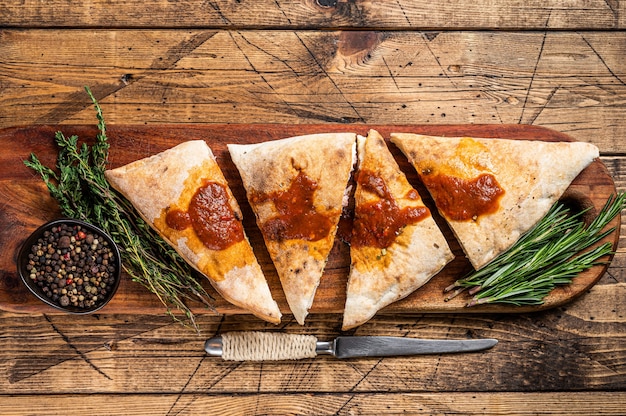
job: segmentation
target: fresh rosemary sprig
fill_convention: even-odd
[[[602,231],[626,206],[626,193],[622,192],[616,196],[611,196],[593,221],[587,226],[582,218],[587,209],[572,215],[566,206],[559,202],[555,203],[546,215],[535,227],[525,234],[509,249],[484,267],[457,281],[444,290],[452,293],[445,298],[446,302],[466,290],[472,297],[466,306],[471,306],[488,303],[504,303],[516,305],[538,305],[543,303],[545,298],[556,286],[568,284],[579,273],[603,262],[599,261],[602,257],[612,254],[612,244],[608,242],[587,250],[613,232],[614,228]]]
[[[177,321],[199,330],[193,313],[186,303],[189,299],[199,301],[212,309],[212,298],[194,276],[195,272],[139,215],[126,199],[109,186],[104,174],[108,161],[109,146],[104,118],[100,106],[88,87],[86,91],[93,102],[96,112],[99,131],[94,145],[90,147],[85,143],[79,146],[77,136],[66,137],[62,132],[56,132],[55,139],[59,150],[56,167],[57,171],[42,164],[34,153],[24,164],[40,174],[53,198],[58,202],[63,215],[93,223],[108,233],[121,249],[124,270],[133,280],[141,284],[157,296],[166,308],[166,312]],[[184,313],[186,319],[181,319],[174,313],[174,309]]]

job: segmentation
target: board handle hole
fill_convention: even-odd
[[[568,189],[559,200],[570,212],[573,215],[577,214],[583,211],[588,210],[580,217],[587,227],[588,227],[597,216],[597,211],[593,202],[587,195],[579,191],[571,190]]]

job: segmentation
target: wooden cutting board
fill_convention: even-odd
[[[159,152],[187,140],[204,139],[212,149],[243,211],[245,228],[274,295],[284,314],[289,312],[279,281],[256,225],[237,171],[226,149],[226,143],[254,143],[298,135],[325,132],[354,132],[365,136],[369,128],[375,128],[387,139],[392,131],[448,136],[498,137],[524,140],[573,141],[571,137],[549,129],[525,125],[414,125],[410,126],[325,124],[321,125],[242,125],[110,125],[107,130],[110,143],[110,167],[116,167]],[[54,141],[54,133],[60,130],[67,136],[75,134],[91,144],[97,132],[95,124],[91,126],[60,125],[56,126],[31,126],[0,130],[0,286],[0,309],[15,312],[40,313],[60,313],[36,299],[23,285],[16,271],[16,258],[20,245],[33,230],[43,223],[60,216],[56,202],[50,198],[42,180],[22,163],[33,152],[49,167],[55,163],[57,151]],[[449,242],[456,258],[428,283],[410,296],[387,307],[379,313],[430,313],[486,312],[507,313],[534,311],[559,306],[579,296],[598,281],[609,265],[597,266],[577,276],[570,285],[555,289],[542,306],[526,307],[495,305],[466,308],[467,296],[462,295],[446,303],[442,290],[471,269],[451,231],[437,214],[431,200],[419,181],[415,171],[398,149],[390,143],[391,151],[412,184],[416,187],[431,210]],[[344,304],[346,282],[349,270],[349,248],[344,242],[336,241],[310,313],[342,313]],[[598,160],[585,169],[568,189],[564,197],[575,206],[593,205],[598,211],[610,195],[616,192],[614,183],[603,163]],[[153,294],[124,275],[114,299],[98,313],[160,314],[166,311]],[[246,313],[226,302],[206,282],[207,290],[215,297],[217,310],[225,314]],[[605,239],[616,247],[619,236],[620,215],[610,224],[617,229]],[[196,313],[210,312],[199,305],[191,305]]]

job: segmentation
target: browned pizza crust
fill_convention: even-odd
[[[444,237],[415,189],[410,185],[389,151],[384,140],[377,131],[371,130],[366,138],[358,135],[357,144],[359,162],[357,175],[366,172],[388,189],[390,195],[385,196],[364,187],[357,182],[355,193],[356,216],[354,222],[356,228],[363,219],[359,215],[361,207],[391,200],[400,210],[410,207],[424,210],[424,215],[418,222],[406,224],[398,231],[398,235],[389,246],[363,246],[354,242],[351,247],[351,268],[347,288],[347,295],[342,329],[346,330],[363,324],[382,308],[409,295],[427,282],[453,259],[453,255]]]
[[[354,161],[355,133],[330,133],[295,137],[257,144],[228,146],[232,159],[239,171],[251,205],[254,211],[268,250],[278,273],[287,301],[296,320],[302,325],[311,306],[333,243],[343,204],[346,200],[346,187]],[[312,233],[321,231],[321,235],[291,237],[279,227],[273,228],[269,226],[281,218],[289,219],[290,213],[281,214],[275,200],[280,195],[284,198],[297,183],[309,183],[309,189],[314,188],[310,200],[314,215],[328,218],[328,223],[320,230],[311,229]],[[294,212],[300,210],[300,200],[288,209]],[[295,199],[301,199],[298,192],[294,192]]]
[[[404,133],[391,133],[391,141],[399,147],[416,169],[432,196],[439,211],[448,222],[472,265],[478,270],[516,242],[520,236],[534,226],[560,197],[577,175],[599,155],[597,147],[587,143],[577,142],[551,142],[524,140],[490,139],[461,137],[437,137]],[[465,203],[459,200],[479,201],[484,197],[492,202],[483,205],[483,211],[460,213],[460,209],[465,207]],[[480,192],[481,185],[486,190],[480,198],[474,196],[467,185],[459,187],[444,185],[443,177],[450,183],[471,184]],[[446,203],[451,205],[450,209],[445,208]]]
[[[210,149],[204,141],[196,140],[183,143],[156,155],[104,172],[111,185],[126,197],[133,205],[145,221],[151,226],[192,266],[209,278],[209,282],[226,300],[249,311],[262,319],[275,323],[280,322],[281,314],[277,305],[273,299],[264,276],[246,237],[223,249],[209,248],[199,237],[193,226],[179,230],[169,227],[166,218],[167,212],[176,209],[184,211],[188,210],[193,196],[200,187],[208,183],[215,184],[225,191],[229,207],[236,220],[241,222],[242,215],[239,207]]]

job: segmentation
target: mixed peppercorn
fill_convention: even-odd
[[[26,268],[33,283],[40,288],[42,294],[56,304],[62,307],[71,307],[87,310],[95,308],[102,304],[107,298],[114,286],[116,275],[116,261],[114,251],[104,237],[79,225],[58,224],[44,231],[42,235],[31,247]]]

